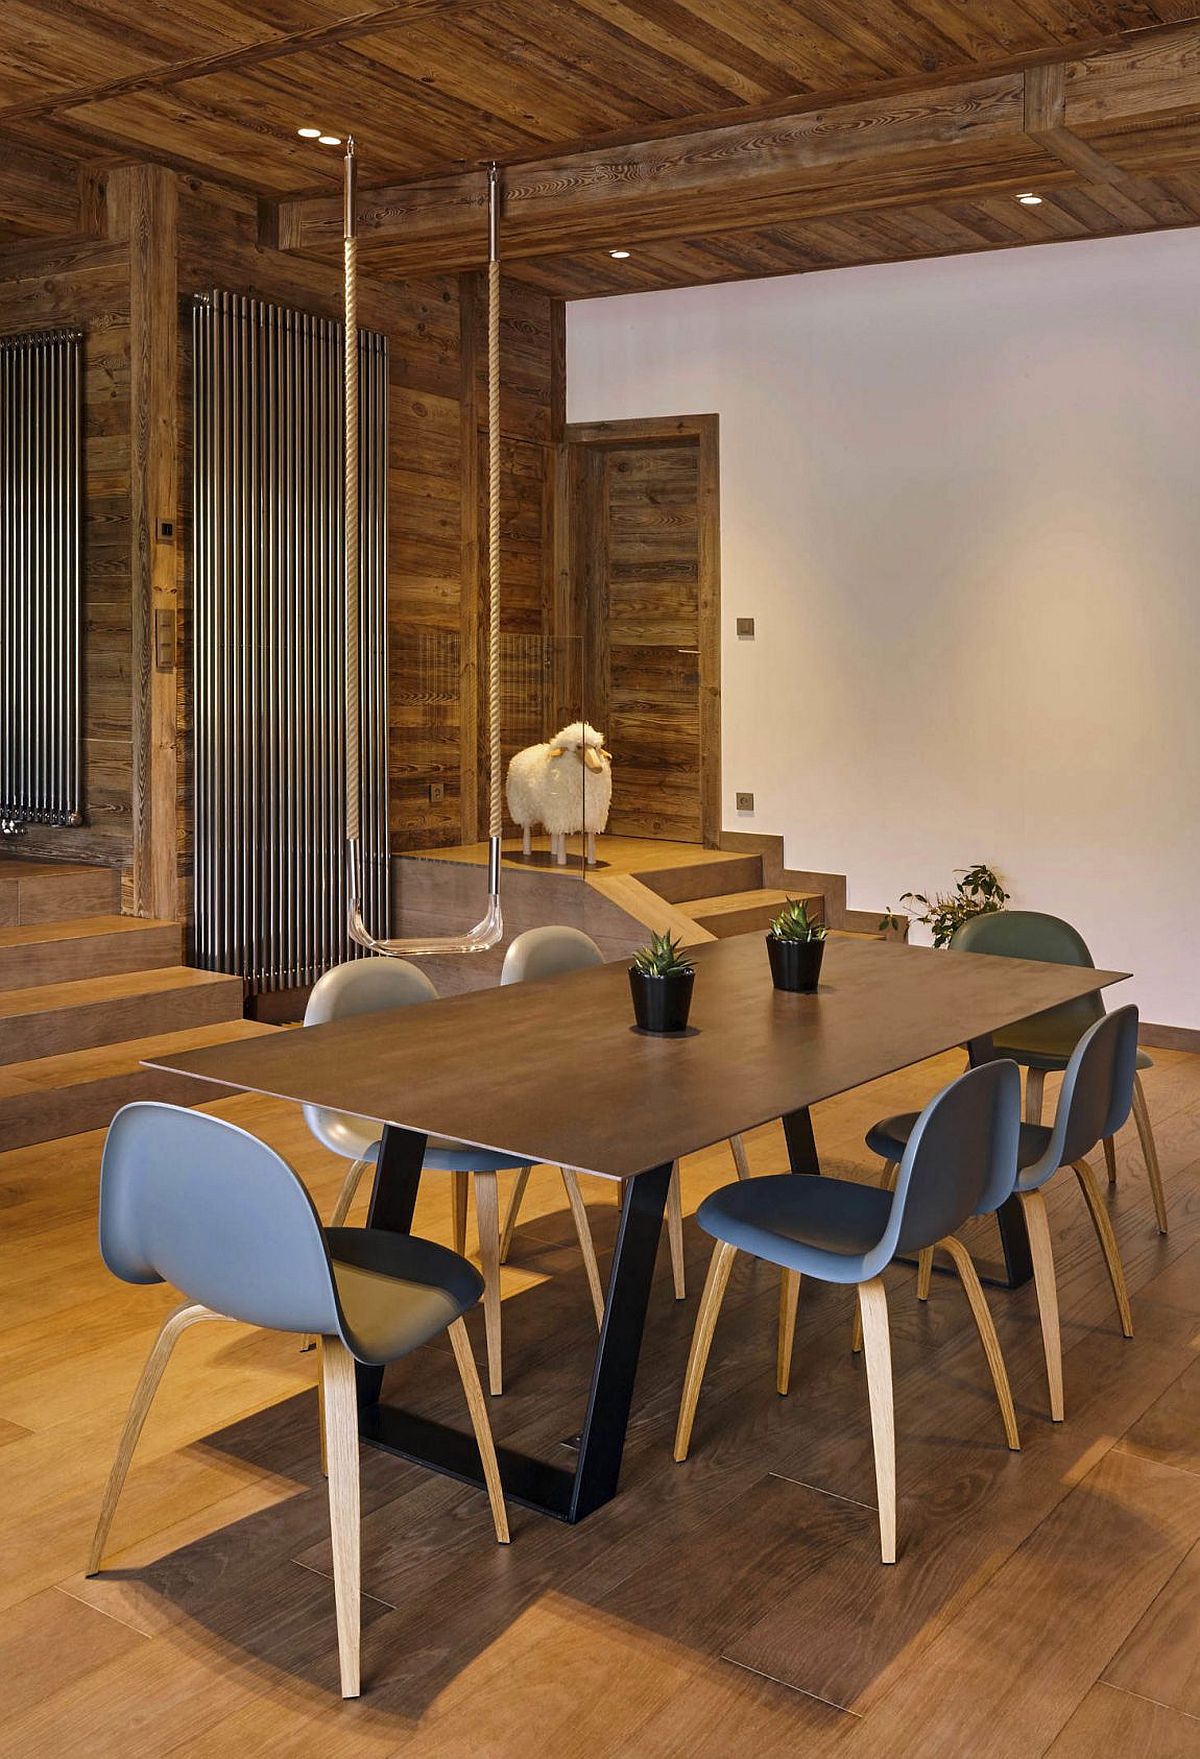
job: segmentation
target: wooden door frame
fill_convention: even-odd
[[[698,531],[699,767],[701,839],[705,846],[719,848],[722,830],[720,522],[719,416],[715,413],[566,424],[557,451],[555,511],[555,619],[559,631],[571,628],[573,579],[570,530],[571,488],[570,454],[572,446],[617,447],[632,444],[694,440],[698,447],[697,505]]]

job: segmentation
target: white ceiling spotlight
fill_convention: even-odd
[[[1016,198],[1021,205],[1032,206],[1041,205],[1043,198],[1034,192],[1024,192],[1019,194]]]
[[[342,144],[342,137],[327,133],[323,133],[318,136],[319,144],[330,146],[338,146]]]
[[[610,257],[615,260],[624,260],[630,258],[631,252],[627,249],[613,249],[609,251]]]
[[[301,127],[297,129],[298,137],[309,140],[315,140],[319,138],[321,133],[320,129],[316,127]]]

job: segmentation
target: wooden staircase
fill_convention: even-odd
[[[190,1104],[198,1098],[195,1082],[140,1067],[143,1057],[274,1031],[273,1027],[243,1020],[243,985],[238,978],[191,969],[182,964],[180,924],[116,915],[116,876],[107,870],[56,863],[24,862],[0,857],[0,1151],[106,1126],[118,1108],[134,1098],[156,1098]]]
[[[846,910],[844,901],[845,883],[839,876],[793,873],[782,866],[781,839],[762,838],[765,849],[743,853],[715,851],[701,861],[692,856],[676,865],[640,872],[635,876],[618,876],[606,884],[602,874],[592,881],[632,916],[653,930],[668,929],[687,945],[754,932],[765,932],[787,899],[804,899],[812,918],[826,923],[828,934],[875,939],[885,938],[872,914]]]

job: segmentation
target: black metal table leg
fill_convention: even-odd
[[[1028,1234],[1023,1209],[1018,1198],[1014,1195],[996,1212],[1004,1263],[1004,1276],[988,1275],[981,1279],[997,1286],[1020,1287],[1032,1280],[1033,1270]],[[996,1059],[1003,1053],[997,1053],[991,1036],[987,1035],[970,1041],[966,1047],[971,1068]]]
[[[815,1142],[810,1109],[806,1107],[785,1115],[782,1119],[791,1172],[798,1174],[819,1175],[821,1170]]]
[[[496,1452],[506,1498],[573,1524],[611,1500],[617,1488],[647,1308],[672,1167],[666,1163],[626,1181],[604,1315],[575,1469],[571,1470],[497,1444]],[[360,1437],[364,1442],[481,1488],[485,1480],[473,1435],[380,1402],[383,1370],[358,1366]],[[367,1226],[410,1232],[426,1139],[416,1133],[390,1128],[384,1134]]]
[[[424,1134],[387,1126],[384,1130],[378,1155],[366,1227],[406,1234],[410,1232],[418,1193],[427,1140]],[[355,1364],[359,1407],[375,1405],[380,1397],[384,1368]]]

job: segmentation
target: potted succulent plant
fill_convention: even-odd
[[[629,975],[636,1025],[643,1030],[662,1033],[683,1031],[687,1025],[694,983],[694,966],[678,942],[667,933],[653,934],[649,944],[635,952]]]
[[[815,992],[818,986],[827,930],[820,921],[809,915],[806,901],[789,899],[772,921],[766,941],[774,986],[780,990],[805,993]]]

